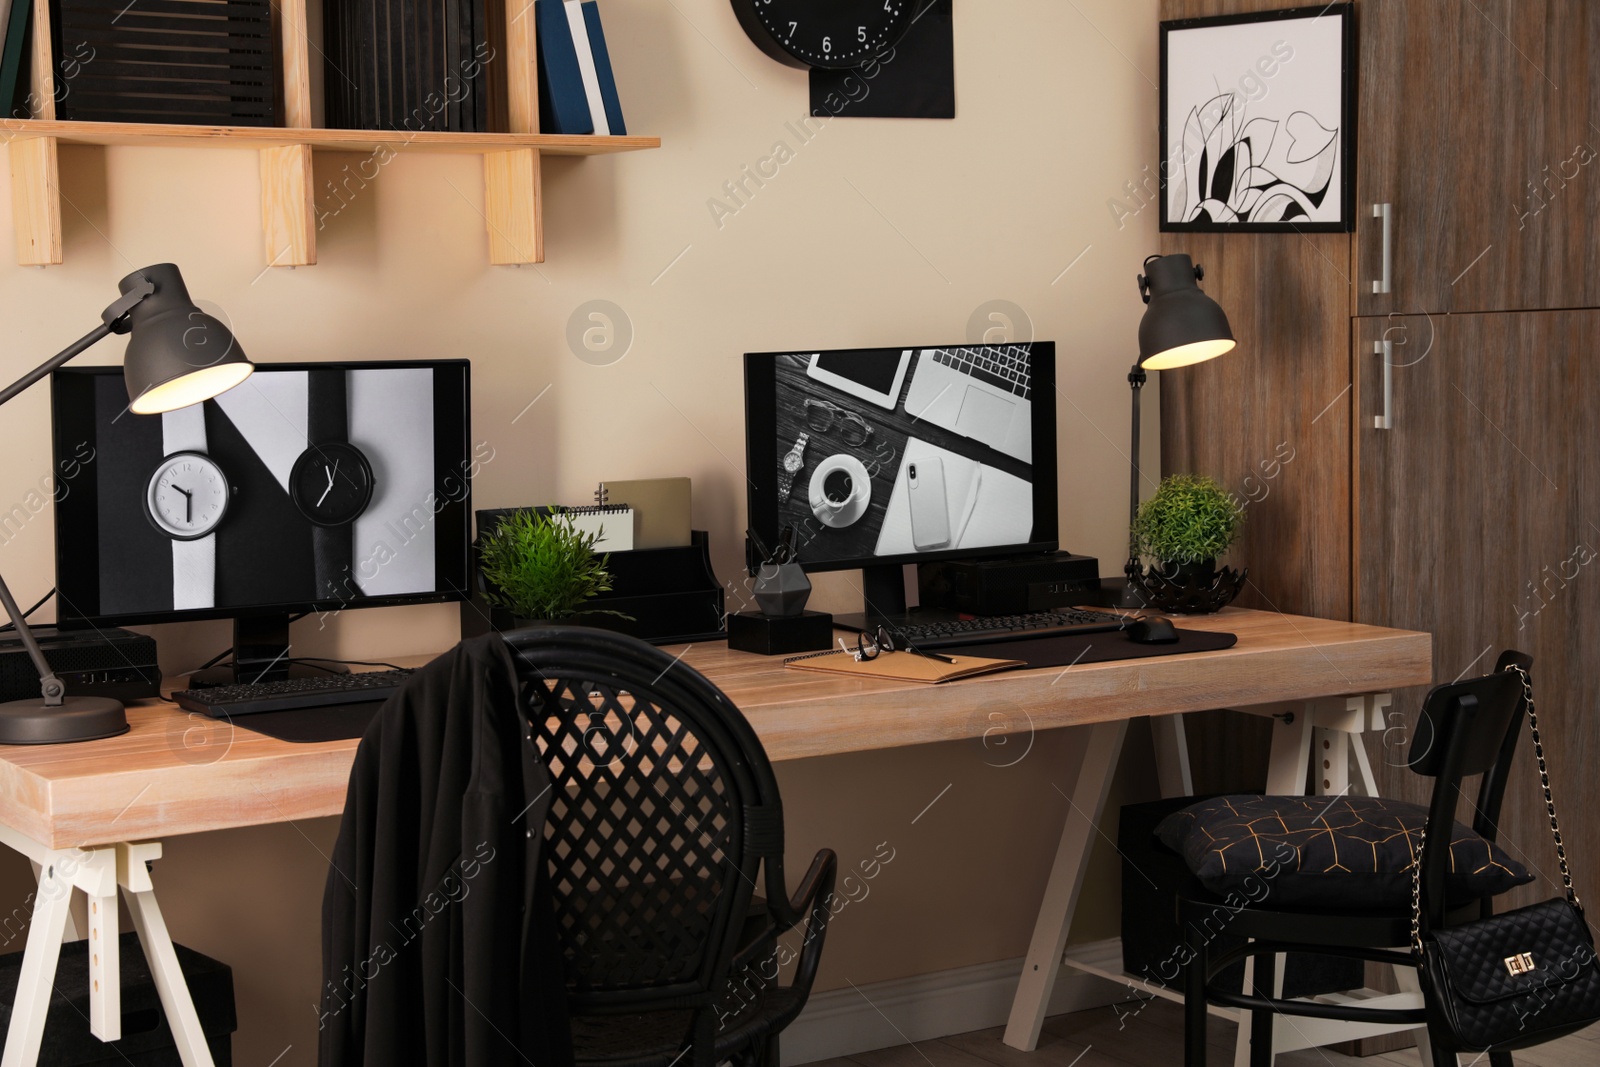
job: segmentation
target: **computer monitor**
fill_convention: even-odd
[[[237,677],[252,680],[286,676],[291,617],[360,608],[455,601],[467,596],[471,478],[482,461],[470,441],[470,365],[466,360],[264,364],[244,383],[204,404],[162,415],[132,414],[119,367],[63,368],[52,375],[53,440],[59,478],[55,506],[58,622],[63,627],[160,623],[219,618],[234,619]]]
[[[1055,378],[1054,343],[1011,344],[746,354],[745,362],[749,528],[768,546],[776,546],[785,528],[793,528],[798,560],[807,571],[862,568],[866,618],[840,618],[843,625],[901,618],[906,612],[902,565],[951,559],[988,558],[1057,551],[1058,541]]]

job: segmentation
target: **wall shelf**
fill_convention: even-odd
[[[37,106],[35,118],[0,122],[10,158],[18,264],[55,265],[62,262],[58,145],[193,147],[258,150],[260,159],[263,246],[267,266],[303,266],[316,264],[313,152],[377,153],[382,151],[475,154],[484,157],[487,236],[491,264],[543,263],[541,157],[602,155],[659,148],[659,137],[550,135],[538,133],[536,46],[530,5],[523,0],[507,1],[507,112],[513,133],[480,133],[428,131],[331,130],[312,127],[304,0],[281,0],[279,5],[286,128],[67,121],[57,121],[47,0],[35,0],[32,93]]]

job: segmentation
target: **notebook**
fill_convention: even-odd
[[[691,544],[691,478],[670,478],[601,482],[596,494],[598,504],[629,506],[636,514],[635,547],[641,549],[683,547]]]
[[[885,652],[870,660],[857,661],[853,653],[840,648],[784,659],[785,667],[819,672],[896,681],[938,683],[1025,666],[1024,661],[963,656],[947,656],[955,663],[947,663],[941,659],[904,651]]]
[[[535,0],[534,11],[537,39],[539,87],[539,103],[541,114],[540,131],[545,133],[585,135],[594,133],[594,125],[564,0]]]

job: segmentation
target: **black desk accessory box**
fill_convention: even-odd
[[[49,664],[66,686],[67,695],[105,697],[124,701],[159,697],[162,676],[158,665],[155,639],[120,628],[58,630],[50,625],[32,628]],[[39,696],[40,678],[19,639],[12,632],[0,640],[0,702]]]
[[[764,655],[783,655],[821,650],[831,647],[833,642],[833,615],[809,610],[793,616],[769,616],[753,611],[728,615],[727,623],[729,648]]]
[[[119,937],[123,1038],[107,1045],[91,1034],[89,1024],[90,997],[86,940],[61,945],[54,991],[50,1001],[39,1064],[65,1067],[178,1067],[181,1061],[137,934],[128,931]],[[231,1067],[231,1037],[237,1026],[231,967],[178,944],[174,946],[213,1060],[217,1067]],[[20,976],[22,952],[0,956],[0,1028],[8,1027]]]
[[[962,560],[920,564],[918,568],[919,595],[923,606],[982,616],[1021,614],[1089,603],[1100,594],[1099,562],[1097,558],[1061,552],[988,560]]]
[[[587,607],[623,613],[632,619],[601,613],[581,615],[572,620],[575,624],[613,630],[659,644],[722,639],[726,634],[723,623],[725,594],[711,567],[708,532],[693,531],[690,546],[610,552],[607,556],[614,590],[591,600]],[[473,551],[472,597],[461,605],[462,637],[470,637],[492,631],[517,629],[517,620],[505,609],[490,605],[484,595],[482,574],[477,571],[477,547]]]

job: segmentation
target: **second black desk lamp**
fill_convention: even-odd
[[[1125,569],[1126,580],[1118,607],[1141,608],[1145,606],[1140,578],[1142,570],[1132,538],[1131,529],[1138,516],[1141,436],[1140,399],[1149,371],[1164,371],[1203,362],[1231,351],[1237,345],[1226,315],[1218,304],[1198,288],[1198,283],[1205,275],[1186,253],[1146,257],[1143,274],[1138,276],[1139,293],[1147,306],[1139,327],[1139,356],[1128,375],[1132,396],[1132,441],[1130,495],[1130,549]]]

